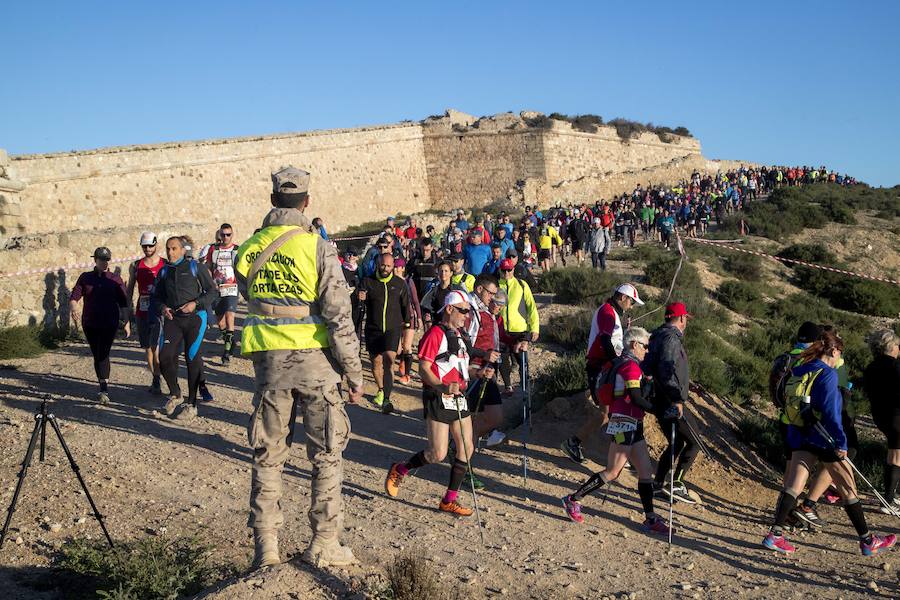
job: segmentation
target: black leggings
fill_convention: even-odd
[[[665,419],[657,416],[658,423],[668,442],[667,446],[659,459],[655,481],[658,485],[663,483],[672,465],[672,454],[671,439],[673,422],[676,426],[675,437],[675,453],[677,461],[675,472],[675,480],[683,481],[684,477],[691,467],[700,450],[698,441],[694,434],[697,430],[697,426],[691,414],[685,408],[682,418],[677,420]]]
[[[110,353],[118,328],[100,327],[91,327],[83,326],[83,331],[88,342],[93,358],[95,371],[98,381],[103,380],[108,380],[110,376]]]
[[[513,362],[517,365],[520,370],[522,366],[523,356],[521,352],[517,353],[510,348],[502,353],[500,364],[500,371],[505,386],[511,386],[511,377]]]
[[[163,326],[162,345],[159,355],[160,369],[172,396],[182,396],[178,382],[178,360],[183,344],[188,376],[188,401],[192,404],[196,404],[198,386],[201,380],[203,365],[202,355],[200,349],[207,326],[207,314],[204,310],[197,313],[186,315],[176,314],[172,320],[164,319]]]

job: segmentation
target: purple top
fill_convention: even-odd
[[[120,309],[128,306],[125,284],[119,276],[109,270],[99,274],[96,269],[89,272],[85,272],[80,275],[70,295],[70,301],[77,301],[84,298],[84,307],[82,313],[82,327],[111,328],[118,328]]]

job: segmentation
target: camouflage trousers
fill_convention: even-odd
[[[253,455],[249,526],[261,529],[282,527],[284,520],[281,504],[283,466],[290,453],[298,410],[302,412],[306,441],[307,455],[312,464],[311,479],[311,504],[308,515],[312,532],[326,538],[336,536],[341,532],[343,516],[341,490],[343,475],[342,453],[348,443],[350,434],[350,422],[336,384],[319,384],[313,387],[295,387],[291,389],[259,389],[254,396],[254,409],[248,428],[248,437]]]

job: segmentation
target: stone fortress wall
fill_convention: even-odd
[[[98,245],[110,246],[114,259],[138,254],[137,235],[148,228],[163,237],[174,233],[192,235],[198,246],[209,241],[220,222],[233,223],[241,240],[257,228],[269,206],[270,172],[289,164],[311,171],[311,216],[322,216],[330,231],[393,214],[411,214],[431,209],[481,206],[499,200],[541,204],[567,200],[591,200],[632,189],[636,182],[675,181],[695,170],[714,171],[731,165],[703,159],[698,140],[672,135],[667,144],[653,133],[623,141],[610,126],[581,132],[566,122],[544,119],[535,125],[536,113],[507,113],[479,119],[450,109],[444,116],[393,125],[244,138],[121,147],[42,155],[0,156],[0,323],[55,322],[78,273],[88,268],[59,269],[64,266],[91,262],[90,253]],[[113,265],[127,272],[127,262]]]

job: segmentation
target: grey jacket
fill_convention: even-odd
[[[608,229],[604,227],[599,227],[601,228],[591,230],[591,235],[588,248],[590,252],[599,254],[609,250],[610,240]]]
[[[689,387],[689,368],[687,356],[683,344],[683,333],[673,325],[665,324],[652,332],[649,343],[649,349],[642,364],[642,371],[653,378],[654,386],[654,402],[655,412],[663,413],[672,404],[687,402]]]

